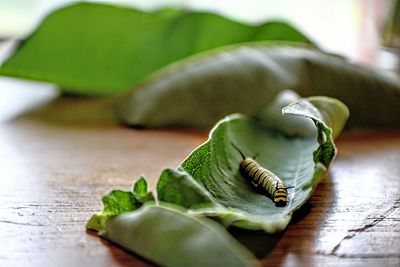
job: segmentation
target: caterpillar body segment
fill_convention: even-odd
[[[239,148],[232,143],[233,147],[239,152],[243,159],[240,164],[240,171],[244,177],[248,178],[251,182],[265,189],[271,198],[275,205],[281,207],[287,205],[287,200],[288,194],[286,185],[282,181],[279,177],[270,171],[260,166],[257,161],[253,158],[247,157],[239,150]]]
[[[270,171],[265,169],[258,164],[253,158],[247,157],[240,163],[240,170],[243,176],[247,177],[253,182],[266,190],[272,199],[274,203],[278,206],[285,206],[287,202],[287,188],[280,178]]]

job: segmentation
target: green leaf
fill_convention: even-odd
[[[337,100],[325,97],[314,97],[309,99],[302,99],[284,108],[283,113],[287,116],[297,115],[301,121],[305,117],[313,120],[315,125],[313,135],[308,131],[291,137],[285,132],[267,126],[267,122],[238,114],[229,116],[217,124],[211,132],[209,140],[191,153],[189,157],[183,162],[177,171],[164,172],[157,187],[157,191],[162,201],[168,202],[183,206],[189,209],[194,213],[217,217],[226,225],[234,225],[242,228],[255,230],[261,229],[272,234],[284,230],[288,224],[294,211],[300,208],[309,198],[328,168],[336,153],[331,132],[339,133],[348,117],[349,113],[345,105]],[[285,207],[277,207],[267,195],[255,190],[238,169],[243,158],[234,147],[234,143],[245,156],[253,157],[258,154],[257,160],[262,166],[279,176],[289,188],[288,202]],[[180,188],[182,177],[191,182],[191,187],[197,187],[192,192],[191,201],[182,201],[187,194],[188,185]],[[208,195],[207,202],[214,204],[209,207],[202,207],[203,195]],[[339,127],[334,130],[329,126]],[[296,116],[291,118],[296,121]]]
[[[154,197],[151,191],[148,191],[147,181],[146,181],[144,177],[140,177],[140,179],[135,182],[133,188],[132,193],[136,200],[137,200],[142,203],[146,203],[145,202],[154,200]]]
[[[256,26],[244,24],[214,14],[180,10],[165,9],[150,13],[133,9],[92,3],[78,3],[57,10],[48,16],[30,37],[24,41],[14,54],[4,63],[0,70],[0,74],[4,75],[51,82],[56,83],[66,92],[90,95],[106,95],[117,94],[128,90],[149,74],[171,63],[191,55],[224,45],[259,40],[276,40],[306,42],[311,43],[305,36],[287,24],[279,22],[271,22]]]
[[[87,224],[85,228],[98,231],[101,233],[105,230],[105,225],[109,217],[121,214],[122,213],[134,210],[140,207],[141,203],[135,199],[134,195],[130,192],[119,190],[113,190],[107,195],[102,198],[102,202],[104,207],[103,212],[93,215]]]
[[[130,251],[134,252],[153,262],[162,266],[238,266],[258,266],[255,257],[249,253],[246,249],[219,225],[211,220],[205,218],[199,219],[179,211],[175,208],[146,205],[136,211],[122,214],[112,218],[107,222],[105,237],[115,243]]]
[[[152,76],[135,91],[123,99],[118,108],[118,115],[121,121],[127,124],[148,127],[178,126],[204,128],[210,127],[224,116],[237,112],[250,115],[257,115],[267,108],[279,92],[286,89],[292,89],[302,96],[324,95],[336,98],[345,103],[352,112],[349,122],[351,126],[374,127],[400,127],[400,78],[371,69],[349,63],[341,58],[323,53],[314,49],[284,46],[270,46],[260,43],[227,47],[181,61]]]
[[[104,206],[104,212],[107,213],[115,215],[128,211],[135,209],[138,207],[138,203],[136,199],[134,197],[132,193],[123,191],[121,190],[113,190],[112,192],[102,198],[102,202]]]
[[[141,208],[131,212],[124,212],[116,216],[110,216],[101,221],[101,235],[128,250],[132,251],[157,264],[165,266],[213,266],[253,266],[256,262],[253,256],[220,226],[204,216],[209,216],[219,220],[226,226],[233,225],[244,229],[261,230],[270,233],[279,232],[286,228],[294,211],[298,209],[310,196],[318,183],[327,170],[336,153],[332,133],[339,134],[349,114],[345,105],[337,100],[326,97],[314,97],[295,101],[283,109],[284,116],[292,116],[290,120],[286,120],[278,127],[277,108],[297,96],[289,91],[277,98],[278,101],[265,110],[262,117],[254,118],[238,114],[232,115],[219,122],[211,132],[209,140],[192,152],[177,170],[166,169],[161,175],[157,185],[157,194],[160,207],[148,203]],[[255,190],[240,173],[239,168],[242,157],[232,144],[238,146],[245,155],[258,155],[257,160],[264,166],[280,176],[288,186],[293,186],[289,191],[288,202],[285,207],[277,207],[268,196]],[[147,182],[142,178],[135,183],[133,190],[134,194],[143,195],[147,190]],[[284,128],[302,124],[305,118],[311,119],[314,123],[313,131],[308,127],[301,128],[294,132]],[[263,118],[272,118],[274,123],[270,125]],[[169,207],[166,202],[175,205]]]
[[[211,207],[215,204],[212,198],[208,192],[203,189],[195,180],[184,171],[180,170],[174,171],[176,170],[166,169],[162,173],[157,184],[158,199],[161,201],[168,200],[172,203],[179,205],[186,208],[194,207],[196,208]]]

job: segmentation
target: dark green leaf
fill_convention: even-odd
[[[121,214],[122,213],[134,210],[140,207],[141,203],[137,200],[135,198],[131,192],[129,192],[118,190],[114,190],[102,198],[102,202],[104,207],[103,212],[93,215],[87,224],[85,228],[98,231],[101,233],[105,230],[105,224],[109,217]]]
[[[135,182],[133,188],[132,192],[135,199],[142,203],[146,203],[145,202],[154,200],[154,198],[151,191],[150,193],[148,190],[147,182],[144,177],[141,177],[140,179]]]
[[[131,192],[127,192],[120,190],[113,190],[112,192],[102,198],[102,202],[104,206],[104,212],[107,213],[115,215],[119,214],[123,212],[130,211],[136,209],[139,205],[138,201],[135,198]]]
[[[91,95],[104,95],[117,94],[128,90],[150,73],[178,60],[197,53],[229,44],[260,40],[279,40],[309,42],[307,38],[289,25],[279,22],[273,22],[255,26],[239,23],[214,14],[179,10],[162,10],[150,13],[128,8],[89,3],[78,3],[58,10],[49,15],[38,28],[1,67],[0,74],[56,83],[67,92]]]

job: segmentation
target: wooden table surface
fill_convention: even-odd
[[[175,130],[134,130],[117,124],[109,111],[112,101],[103,99],[78,98],[70,97],[57,98],[52,89],[45,85],[0,78],[0,266],[151,266],[151,264],[110,244],[91,233],[85,232],[85,224],[90,216],[101,209],[100,197],[113,188],[128,189],[135,178],[142,174],[147,175],[153,188],[162,168],[176,166],[197,146],[207,139],[207,132]],[[263,266],[400,266],[400,131],[355,131],[344,133],[337,141],[339,153],[328,175],[318,187],[311,199],[296,215],[286,231],[282,235],[268,236],[258,233],[249,237],[242,232],[232,233],[247,240],[246,244],[251,246],[255,244]],[[273,248],[267,248],[272,241]]]

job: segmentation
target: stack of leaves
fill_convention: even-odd
[[[349,114],[345,105],[337,100],[325,97],[313,97],[295,101],[283,108],[283,114],[289,118],[279,120],[280,124],[269,124],[263,117],[255,118],[238,114],[231,115],[220,121],[212,130],[208,141],[193,151],[177,169],[167,169],[163,171],[157,184],[157,198],[155,203],[150,193],[143,189],[139,191],[139,184],[145,184],[143,177],[135,183],[132,192],[114,191],[103,198],[104,211],[92,217],[86,227],[97,231],[106,238],[159,264],[174,266],[185,266],[185,262],[197,262],[199,266],[212,266],[208,257],[196,258],[201,245],[201,254],[214,255],[214,250],[221,251],[223,256],[212,258],[217,266],[223,263],[231,263],[233,252],[235,256],[236,267],[254,263],[246,250],[229,236],[209,218],[213,218],[226,227],[232,226],[250,230],[262,230],[269,233],[281,232],[286,228],[294,211],[300,208],[309,198],[328,168],[336,153],[333,138],[340,133]],[[240,173],[239,166],[242,159],[231,143],[240,147],[246,155],[260,155],[257,159],[261,164],[275,173],[288,185],[293,186],[289,191],[289,199],[286,207],[277,207],[268,195],[256,191]],[[297,97],[293,92],[285,92],[278,96],[273,106],[262,114],[275,122],[282,116],[280,108]],[[295,125],[304,125],[294,132]],[[209,235],[214,236],[207,241],[203,240]],[[215,238],[215,228],[220,235]],[[181,249],[176,251],[176,245]]]

